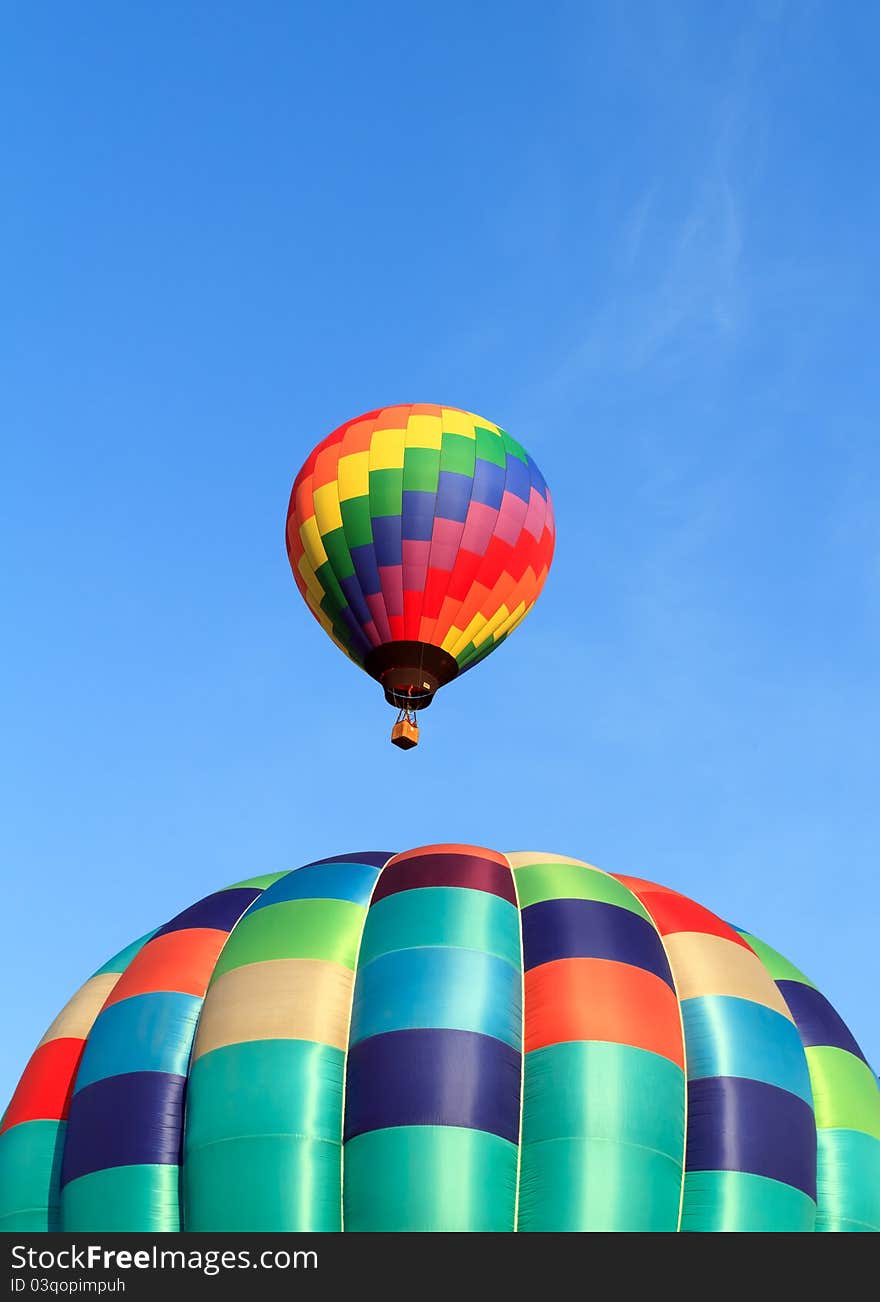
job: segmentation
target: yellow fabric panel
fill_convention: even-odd
[[[119,980],[120,973],[102,973],[91,978],[75,993],[51,1024],[40,1041],[40,1046],[58,1038],[86,1038],[90,1032],[95,1020],[105,1001]]]
[[[664,935],[663,941],[681,1001],[703,995],[726,995],[750,1000],[773,1009],[792,1021],[792,1016],[778,988],[757,956],[742,946],[723,937],[697,932],[681,932]]]
[[[264,1039],[300,1039],[329,1044],[343,1050],[347,1047],[354,979],[354,971],[341,965],[321,960],[289,958],[269,960],[236,968],[222,974],[211,986],[201,1013],[194,1049],[194,1058],[225,1045]]]
[[[338,495],[340,500],[348,500],[368,495],[369,489],[369,473],[370,455],[369,451],[362,451],[342,456],[339,461],[337,469],[338,481]]]
[[[454,656],[472,641],[476,644],[478,640],[478,635],[484,639],[486,629],[491,623],[483,614],[477,613],[470,621],[465,629],[460,631],[453,626],[442,643],[443,649],[448,651]]]
[[[438,416],[423,414],[413,414],[409,419],[406,431],[405,443],[407,447],[424,448],[440,450],[442,441],[443,423]]]
[[[385,429],[375,431],[372,436],[369,454],[369,470],[395,469],[402,470],[404,461],[405,431],[401,429]]]
[[[442,408],[442,424],[444,432],[457,434],[475,439],[476,435],[474,427],[478,420],[473,414],[454,409]]]
[[[580,866],[595,871],[603,872],[604,870],[598,869],[592,864],[566,856],[536,851],[530,852],[505,852],[505,857],[513,870],[535,864],[560,864]]]
[[[324,535],[335,529],[342,527],[342,519],[336,482],[332,481],[315,490],[314,494],[315,516],[320,533]]]
[[[514,630],[522,621],[532,606],[522,600],[505,618],[498,626],[491,630],[496,641]]]
[[[300,527],[300,536],[306,555],[315,570],[327,561],[327,557],[316,517],[313,515],[303,521]]]

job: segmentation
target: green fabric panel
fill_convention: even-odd
[[[188,1154],[185,1166],[184,1229],[188,1231],[340,1231],[341,1144],[286,1134],[270,1136],[247,1136],[201,1147]]]
[[[349,549],[360,546],[367,545],[373,542],[372,521],[369,496],[366,495],[341,501],[340,507],[344,530]]]
[[[817,1128],[847,1129],[861,1131],[880,1140],[880,1091],[875,1078],[866,1063],[846,1050],[830,1046],[807,1046],[805,1050],[812,1084]]]
[[[534,1145],[529,1151],[529,1161],[526,1169],[524,1149],[520,1188],[518,1228],[521,1232],[596,1231],[676,1231],[681,1187],[681,1155],[676,1161],[656,1151],[589,1138],[565,1138]]]
[[[818,1131],[818,1166],[817,1181],[819,1204],[816,1229],[822,1232],[880,1232],[880,1140],[859,1131],[836,1129],[826,1129]]]
[[[519,970],[521,963],[519,913],[509,902],[487,892],[458,887],[424,887],[395,893],[376,902],[369,909],[358,962],[361,967],[377,956],[394,950],[430,946],[454,946],[491,954],[506,960]]]
[[[620,882],[595,868],[573,864],[536,862],[513,870],[521,909],[543,900],[568,898],[604,901],[627,909],[650,921],[647,911],[638,899]]]
[[[416,491],[436,493],[439,484],[440,450],[431,448],[407,447],[404,456],[403,491]]]
[[[682,1232],[811,1232],[815,1229],[816,1205],[807,1194],[786,1184],[761,1175],[731,1171],[697,1171],[686,1173],[684,1211],[681,1227]]]
[[[156,929],[153,929],[123,949],[91,975],[95,976],[110,973],[122,973],[136,955],[153,936]]]
[[[380,1129],[356,1136],[344,1146],[344,1226],[347,1231],[439,1231],[462,1232],[509,1231],[513,1229],[517,1172],[517,1147],[501,1137],[474,1129],[446,1126],[409,1126]]]
[[[685,1077],[680,1067],[659,1055],[633,1046],[602,1042],[567,1041],[532,1051],[525,1055],[523,1122],[523,1169],[527,1160],[526,1147],[559,1138],[586,1137],[654,1149],[676,1161],[680,1169],[683,1163],[685,1111]],[[675,1209],[677,1214],[680,1190],[676,1190]]]
[[[212,977],[212,982],[225,972],[250,963],[283,958],[312,958],[336,962],[353,970],[363,924],[364,910],[362,906],[348,901],[313,899],[278,902],[245,915],[232,933],[220,956]]]
[[[399,468],[369,470],[369,497],[371,514],[374,518],[385,516],[399,516],[402,512],[403,466]]]
[[[502,438],[492,431],[480,426],[475,426],[476,457],[495,464],[502,468],[506,468],[506,455]]]
[[[740,930],[738,933],[754,951],[774,981],[789,980],[800,982],[815,989],[814,984],[796,967],[771,947],[748,932]]]
[[[170,1164],[145,1164],[114,1167],[89,1173],[70,1182],[61,1190],[62,1228],[64,1232],[163,1232],[179,1230],[179,1166]]]
[[[33,1120],[14,1126],[0,1135],[0,1231],[17,1230],[47,1231],[59,1229],[58,1210],[61,1160],[67,1123],[54,1120]]]
[[[338,580],[349,577],[354,574],[354,567],[343,527],[339,526],[323,535],[322,540],[328,559]]]
[[[474,476],[476,449],[476,440],[465,435],[443,432],[441,442],[440,471],[457,473],[470,478]]]
[[[337,1144],[341,1142],[345,1054],[332,1046],[304,1040],[258,1040],[221,1047],[195,1060],[191,1070],[187,1095],[184,1183],[193,1151],[204,1146],[246,1136],[300,1135]],[[337,1174],[336,1195],[341,1191]]]
[[[280,872],[264,874],[249,878],[235,883],[223,890],[230,890],[244,888],[266,889],[280,879],[288,875],[289,870],[285,870]]]

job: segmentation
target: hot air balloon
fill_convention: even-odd
[[[880,1231],[880,1090],[850,1030],[810,980],[767,945],[674,890],[547,853],[502,854],[482,847],[435,844],[398,854],[353,852],[239,883],[203,899],[125,949],[90,978],[53,1022],[29,1062],[0,1127],[0,1229],[20,1232],[203,1231]]]
[[[429,706],[437,690],[485,658],[519,624],[537,600],[551,564],[555,532],[550,494],[539,470],[524,448],[496,424],[466,411],[427,404],[412,404],[376,409],[339,426],[312,451],[295,479],[287,515],[286,544],[295,580],[312,613],[340,649],[383,686],[386,698],[399,712],[391,739],[404,750],[418,742],[417,712]]]

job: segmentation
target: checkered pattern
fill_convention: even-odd
[[[497,646],[525,617],[540,593],[552,559],[555,535],[551,498],[542,475],[528,453],[498,425],[458,409],[414,403],[372,411],[340,426],[314,449],[295,480],[287,517],[287,549],[296,584],[316,618],[340,648],[359,665],[374,647],[397,640],[415,640],[439,646],[454,657],[463,672]]]

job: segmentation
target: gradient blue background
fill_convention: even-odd
[[[7,1095],[34,1042],[73,988],[114,950],[206,892],[236,879],[349,849],[463,840],[509,849],[548,848],[676,886],[781,948],[837,1003],[875,1064],[880,1057],[876,980],[880,822],[877,793],[880,556],[877,328],[880,179],[876,156],[878,14],[859,4],[595,3],[308,6],[291,3],[102,3],[75,6],[11,3],[4,7],[0,101],[4,132],[2,227],[2,737],[2,1095]],[[535,614],[496,656],[443,694],[424,719],[423,745],[406,755],[387,744],[392,716],[377,687],[337,653],[308,614],[289,575],[282,534],[290,483],[310,446],[346,417],[398,400],[460,404],[503,424],[534,453],[555,494],[559,533],[556,565]]]

